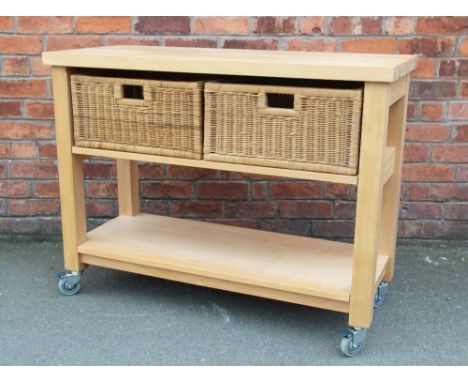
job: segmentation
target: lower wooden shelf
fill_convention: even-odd
[[[178,281],[311,306],[344,312],[348,312],[352,277],[353,245],[345,243],[296,236],[210,223],[145,214],[134,216],[120,216],[89,232],[87,241],[77,247],[82,263],[138,273]],[[388,260],[387,256],[379,255],[377,259],[376,287],[381,280]]]

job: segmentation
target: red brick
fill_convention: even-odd
[[[165,46],[182,47],[191,47],[212,48],[216,48],[217,44],[216,40],[208,39],[195,39],[175,38],[169,38],[165,39]]]
[[[41,98],[45,97],[46,93],[46,82],[43,80],[0,80],[0,97],[23,98],[27,97],[36,98]]]
[[[41,36],[32,36],[10,35],[2,35],[0,38],[0,53],[5,54],[37,54],[41,53],[42,49],[42,40]]]
[[[413,120],[417,118],[417,113],[416,104],[412,102],[408,102],[407,109],[407,120]]]
[[[280,199],[310,198],[316,198],[321,196],[321,187],[319,183],[305,182],[289,181],[291,182],[270,183],[270,193],[272,197]]]
[[[455,133],[454,140],[454,141],[459,142],[468,142],[468,124],[463,124],[465,125],[457,125],[453,127]]]
[[[345,16],[341,16],[339,17],[333,17],[331,21],[329,26],[331,35],[348,35],[352,33],[352,17]]]
[[[113,198],[117,197],[117,183],[101,182],[93,182],[88,184],[87,185],[87,196],[90,198]]]
[[[457,180],[465,182],[468,182],[468,165],[458,165],[458,171]],[[0,172],[1,174],[1,170]]]
[[[441,162],[458,162],[463,163],[467,161],[468,157],[468,146],[461,144],[447,144],[445,145],[440,145],[433,147],[433,152],[432,156],[434,161]]]
[[[416,32],[420,34],[438,34],[459,33],[463,33],[468,32],[468,17],[462,16],[458,17],[446,16],[440,17],[419,17],[417,23],[417,27]]]
[[[315,35],[324,34],[325,30],[325,17],[321,16],[315,16],[311,17],[304,17],[299,19],[299,33],[306,35]]]
[[[115,207],[116,203],[114,201],[100,200],[87,200],[85,205],[86,215],[89,217],[111,217],[115,216]]]
[[[446,216],[448,220],[468,220],[468,204],[466,203],[451,203],[446,206]]]
[[[457,68],[457,76],[460,77],[464,77],[464,78],[468,77],[468,60],[457,60],[458,67]]]
[[[38,16],[18,16],[17,19],[17,31],[21,33],[68,33],[72,32],[73,28],[72,21],[72,17],[68,16],[52,16],[48,17]]]
[[[13,17],[9,16],[0,16],[0,30],[3,31],[12,31],[13,29]]]
[[[52,51],[69,49],[73,49],[94,47],[102,45],[100,36],[86,35],[52,35],[47,37],[47,51]]]
[[[356,211],[356,205],[355,201],[349,201],[337,200],[335,203],[335,217],[337,218],[354,219]]]
[[[417,164],[404,164],[403,169],[403,180],[408,181],[423,181],[427,182],[436,181],[451,181],[454,179],[455,171],[454,167],[449,165],[433,164],[427,164],[419,163]]]
[[[449,137],[449,125],[433,124],[418,124],[416,125],[408,125],[406,131],[406,139],[410,141],[435,142],[438,141],[446,141]]]
[[[142,194],[144,197],[161,198],[190,198],[192,195],[192,182],[152,182],[150,183],[144,183],[142,186]]]
[[[312,236],[316,237],[339,238],[350,238],[354,236],[354,223],[347,221],[314,221],[312,224]]]
[[[150,163],[143,163],[139,165],[139,178],[143,180],[150,179],[162,179],[164,176],[164,169],[163,165]]]
[[[445,184],[433,184],[431,188],[431,198],[434,200],[446,200],[450,201],[457,200],[468,200],[468,184],[459,184],[455,183]]]
[[[19,158],[34,158],[36,155],[35,148],[35,144],[32,142],[22,142],[20,143],[12,143],[11,146],[11,151],[12,157]]]
[[[233,226],[247,228],[256,228],[256,221],[254,220],[240,219],[203,219],[204,221],[213,222],[217,224],[220,224]]]
[[[397,16],[394,17],[388,17],[387,19],[386,26],[383,32],[390,35],[398,35],[413,34],[415,30],[415,17]]]
[[[463,99],[464,98],[468,98],[468,82],[464,82],[460,84],[460,93]]]
[[[114,168],[113,164],[107,163],[102,163],[84,162],[84,173],[86,178],[95,180],[100,179],[109,179],[111,176]]]
[[[1,163],[0,164],[0,178],[5,178],[6,171],[5,168],[6,170],[6,165]]]
[[[51,74],[51,67],[44,65],[43,65],[41,57],[33,57],[31,58],[31,62],[32,74],[35,76],[50,76]]]
[[[427,57],[451,57],[454,55],[455,45],[455,41],[454,37],[430,37],[424,38],[416,37],[418,38],[405,39],[399,40],[398,46],[399,48],[399,53],[404,54],[421,54]]]
[[[24,216],[47,215],[54,215],[58,214],[59,210],[59,202],[56,200],[42,200],[20,199],[9,199],[8,202],[8,209],[10,215]]]
[[[436,63],[435,59],[427,59],[421,58],[417,60],[417,65],[415,70],[411,73],[411,77],[418,78],[433,78],[435,75],[435,67]]]
[[[435,121],[444,119],[445,111],[445,104],[443,103],[426,102],[421,104],[421,120],[431,121]]]
[[[274,202],[260,201],[248,201],[244,202],[224,202],[224,217],[235,218],[262,218],[271,217],[275,216],[276,209],[276,205]]]
[[[332,202],[328,201],[280,201],[279,204],[279,217],[300,218],[329,218],[333,217],[333,207]]]
[[[287,234],[291,234],[303,236],[308,236],[310,231],[310,225],[309,221],[305,220],[294,220],[284,219],[282,220],[275,219],[271,220],[261,220],[259,224],[261,230],[283,233]]]
[[[194,34],[212,34],[241,35],[245,35],[249,33],[249,25],[247,17],[196,17],[194,23]]]
[[[468,37],[464,37],[466,38],[463,38],[459,45],[459,49],[458,52],[459,56],[468,56]]]
[[[313,40],[305,41],[298,39],[294,39],[289,42],[288,46],[288,50],[299,51],[314,51],[335,52],[337,49],[337,45],[336,41],[327,41],[322,39],[318,40]]]
[[[2,75],[7,76],[29,76],[29,62],[27,57],[8,57],[3,59],[2,71]]]
[[[255,28],[253,32],[255,34],[293,34],[295,30],[295,17],[255,17],[256,24]]]
[[[148,213],[160,215],[169,215],[168,210],[168,202],[163,200],[142,200],[141,203],[140,208],[141,212],[146,213]]]
[[[28,161],[12,161],[8,163],[9,173],[10,178],[57,178],[57,167],[55,163],[51,161],[35,160],[30,160]]]
[[[263,39],[257,40],[242,40],[232,39],[230,40],[225,40],[223,48],[230,49],[245,49],[268,50],[278,50],[278,40],[267,40]]]
[[[361,53],[396,53],[396,41],[392,38],[367,38],[363,39],[358,39],[346,40],[342,42],[342,48],[344,52]]]
[[[0,143],[0,158],[5,158],[10,157],[10,145],[7,143]]]
[[[222,202],[216,201],[187,200],[185,201],[175,201],[171,202],[170,207],[170,216],[189,217],[218,217],[222,215]]]
[[[59,198],[59,185],[58,181],[54,181],[50,182],[34,182],[33,185],[33,196],[36,198]]]
[[[449,119],[456,120],[464,120],[468,119],[468,102],[460,102],[456,103],[450,103],[449,108]]]
[[[178,166],[168,165],[167,168],[168,177],[174,179],[185,179],[189,180],[208,179],[212,179],[216,178],[217,174],[216,170],[207,169],[192,167]]]
[[[52,138],[54,134],[53,127],[52,129],[50,125],[22,122],[4,122],[0,121],[0,138],[15,139],[22,139],[27,138],[31,139],[36,138]]]
[[[421,144],[406,144],[404,148],[404,162],[419,162],[428,161],[430,156],[430,149],[429,145]]]
[[[160,45],[159,41],[153,38],[149,37],[132,36],[128,37],[112,36],[108,36],[105,41],[105,45],[109,46],[116,45],[127,45],[150,46],[158,46]]]
[[[38,146],[38,154],[40,158],[56,158],[57,156],[57,152],[56,145],[53,143],[40,143],[39,141]]]
[[[21,116],[21,103],[18,101],[0,101],[0,118],[6,118],[17,117]]]
[[[246,199],[248,196],[248,183],[232,182],[200,182],[198,185],[198,196],[202,199]]]
[[[426,184],[410,183],[406,185],[405,201],[406,200],[412,201],[429,200],[430,198],[430,186]]]
[[[256,182],[251,184],[252,196],[253,199],[265,199],[266,197],[267,187],[267,183],[263,183]]]
[[[368,35],[371,34],[381,34],[382,30],[382,23],[383,17],[361,17],[360,20],[360,25],[361,27],[360,34]]]
[[[454,60],[443,60],[440,62],[439,71],[439,77],[451,77],[455,76],[456,72],[456,61]]]
[[[410,220],[433,219],[438,219],[442,218],[443,213],[443,209],[441,204],[435,203],[428,203],[416,202],[414,203],[404,203],[401,212],[401,218]]]
[[[324,183],[323,198],[338,199],[336,198],[343,199],[348,199],[351,195],[351,190],[352,190],[351,186],[345,184],[333,183]]]
[[[29,184],[25,181],[13,181],[8,180],[4,181],[0,181],[0,197],[25,197],[29,195]]]
[[[439,80],[437,81],[411,81],[410,86],[410,92],[409,96],[411,100],[424,99],[450,99],[456,97],[456,82],[443,81]]]
[[[148,34],[170,34],[179,33],[186,34],[190,33],[190,17],[184,16],[140,16],[136,25],[135,26],[135,31],[139,33]]]
[[[28,102],[26,105],[26,111],[27,117],[35,119],[54,119],[54,107],[53,103],[49,102]]]
[[[131,22],[131,18],[128,16],[101,16],[83,17],[76,17],[76,32],[79,33],[130,33],[132,28]]]

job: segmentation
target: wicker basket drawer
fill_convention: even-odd
[[[75,145],[87,147],[196,159],[202,158],[203,133],[202,113],[203,87],[202,82],[187,82],[148,80],[71,75],[71,84]]]
[[[333,89],[246,85],[214,83],[205,83],[205,120],[204,159],[209,160],[332,173],[353,175],[357,174],[362,103],[362,89]]]

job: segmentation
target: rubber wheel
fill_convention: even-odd
[[[384,299],[384,297],[376,296],[374,300],[374,307],[375,309],[379,308],[383,305]]]
[[[66,296],[69,296],[74,295],[79,292],[80,287],[80,283],[75,284],[71,289],[67,282],[66,278],[61,278],[58,284],[58,288],[61,293]]]
[[[340,347],[341,351],[345,356],[349,357],[353,357],[359,353],[361,349],[361,344],[356,346],[352,342],[352,337],[345,337],[343,338],[342,338]]]

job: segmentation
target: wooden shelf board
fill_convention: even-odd
[[[77,247],[83,263],[99,265],[191,283],[229,290],[342,311],[346,311],[350,296],[352,274],[353,246],[350,244],[210,223],[145,214],[130,217],[120,216],[89,232],[87,241]],[[377,262],[376,285],[381,280],[388,257],[379,254]]]
[[[59,51],[42,53],[44,65],[112,69],[177,72],[228,75],[241,75],[333,80],[356,81],[392,82],[411,72],[416,67],[416,55],[369,54],[322,52],[271,51],[260,50],[224,49],[168,47],[132,46],[123,45]]]
[[[98,149],[73,146],[72,153],[77,155],[92,156],[116,159],[123,159],[147,162],[202,168],[218,170],[239,172],[269,176],[284,177],[308,180],[326,181],[336,183],[356,185],[358,180],[357,176],[334,174],[277,168],[229,163],[169,157],[127,152]]]

